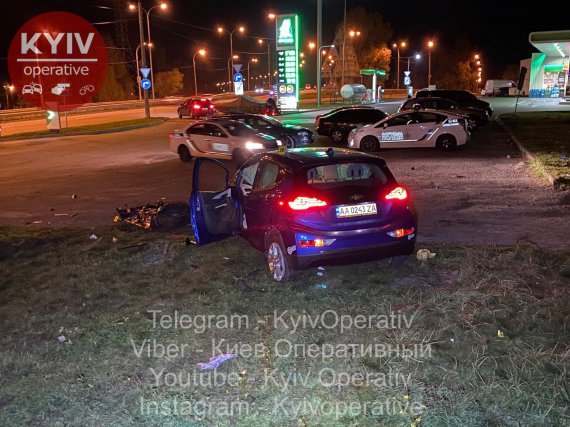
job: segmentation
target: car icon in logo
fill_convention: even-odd
[[[43,93],[43,89],[41,84],[33,83],[32,81],[32,83],[28,85],[24,85],[22,88],[22,94],[32,94],[36,93],[41,94]]]

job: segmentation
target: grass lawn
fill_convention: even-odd
[[[562,186],[570,186],[570,112],[531,112],[529,113],[508,114],[500,116],[502,121],[509,127],[525,148],[529,150],[535,158],[532,167],[540,174],[546,171],[559,180]]]
[[[45,136],[70,135],[85,132],[110,131],[124,128],[149,125],[161,123],[167,119],[160,117],[152,117],[154,118],[135,119],[97,124],[72,127],[66,128],[62,128],[58,134],[47,130],[42,131],[28,132],[9,135],[4,137],[0,137],[0,141],[4,140],[23,139]]]
[[[4,330],[0,340],[0,425],[5,426],[395,426],[566,426],[570,424],[570,366],[569,303],[570,253],[545,252],[532,246],[504,247],[428,247],[438,255],[423,263],[412,257],[402,269],[390,270],[385,261],[326,269],[320,277],[315,269],[303,273],[297,282],[286,286],[273,284],[261,255],[237,238],[202,247],[186,245],[183,236],[106,229],[95,231],[99,240],[88,239],[93,231],[41,230],[2,228],[0,232],[0,316]],[[200,371],[196,364],[209,361],[213,353],[238,353],[215,371]]]

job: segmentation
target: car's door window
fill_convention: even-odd
[[[329,119],[334,122],[343,122],[347,121],[348,117],[348,111],[340,111],[342,112],[338,112],[332,115]]]
[[[371,110],[366,110],[362,111],[361,118],[362,119],[358,122],[367,123],[375,123],[383,119],[385,116],[383,112],[375,109],[369,109]]]
[[[262,163],[260,172],[258,173],[253,186],[253,191],[260,190],[265,190],[274,187],[279,177],[280,167],[276,164],[272,162],[268,161],[263,161]]]
[[[206,133],[208,136],[219,137],[226,137],[226,136],[222,129],[215,125],[211,124],[205,124]]]
[[[412,114],[405,114],[397,116],[396,116],[385,122],[383,123],[387,123],[387,127],[401,126],[406,125],[412,122]]]
[[[200,135],[207,135],[207,133],[206,124],[200,123],[202,124],[197,124],[189,127],[186,132],[189,134]]]
[[[415,119],[416,119],[418,123],[437,123],[438,121],[438,115],[433,113],[425,112],[420,112],[422,113],[417,113]]]
[[[258,168],[261,162],[257,161],[249,165],[244,166],[241,171],[241,175],[239,184],[240,190],[242,195],[248,196],[253,186]]]

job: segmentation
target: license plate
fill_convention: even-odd
[[[336,207],[336,214],[337,218],[343,218],[360,216],[373,215],[377,215],[377,208],[376,203],[367,203],[365,204],[354,205],[346,206],[340,206]]]

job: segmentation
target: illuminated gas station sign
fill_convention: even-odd
[[[276,38],[277,60],[277,90],[278,104],[281,109],[297,109],[299,98],[299,65],[298,61],[299,55],[298,16],[293,14],[287,15],[278,15],[276,21]]]

